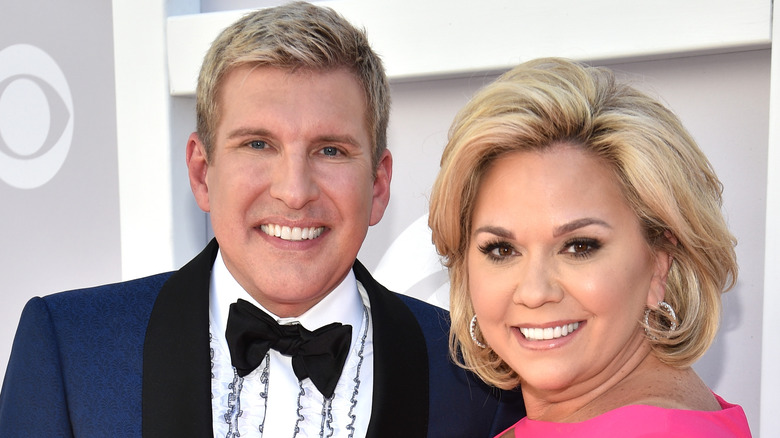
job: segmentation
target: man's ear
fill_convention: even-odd
[[[196,133],[192,133],[189,137],[186,149],[186,161],[191,189],[198,205],[205,213],[210,211],[208,191],[207,175],[209,163],[206,155],[205,146],[201,141]]]
[[[648,307],[655,308],[659,302],[664,301],[668,276],[670,270],[674,259],[672,255],[666,250],[662,249],[663,245],[655,250],[655,268],[654,273],[648,293],[647,303]],[[667,240],[671,246],[677,246],[678,242],[677,238],[670,231],[665,231],[663,238]]]
[[[369,225],[373,226],[381,220],[389,202],[390,194],[390,185],[392,177],[392,154],[386,149],[380,159],[376,171],[376,176],[373,185],[373,198],[372,207]]]

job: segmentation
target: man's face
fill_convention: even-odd
[[[374,178],[372,164],[372,137],[366,123],[366,105],[363,91],[353,74],[345,70],[292,72],[275,68],[246,66],[235,69],[224,78],[219,95],[220,118],[215,134],[212,155],[206,159],[204,146],[195,133],[191,135],[186,151],[192,189],[200,207],[211,214],[212,226],[227,268],[245,290],[261,304],[279,316],[298,316],[316,304],[342,281],[351,267],[369,228],[380,220],[388,203],[392,161],[389,151],[382,156]]]

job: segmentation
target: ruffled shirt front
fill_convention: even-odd
[[[370,419],[373,389],[373,348],[369,301],[365,289],[356,281],[352,270],[338,287],[311,309],[298,318],[279,318],[261,306],[239,285],[226,268],[220,252],[216,257],[212,272],[210,299],[210,321],[212,368],[212,411],[215,437],[234,438],[270,437],[274,438],[295,437],[359,437],[365,435]],[[350,352],[335,391],[332,402],[327,403],[309,378],[299,383],[292,369],[291,358],[272,349],[258,368],[243,378],[235,374],[224,333],[230,304],[239,298],[248,301],[267,313],[281,324],[296,322],[313,331],[332,322],[339,322],[353,326]]]
[[[513,429],[517,438],[532,438],[536,437],[553,438],[575,437],[584,438],[594,437],[649,438],[653,437],[676,438],[745,438],[752,437],[744,411],[740,406],[728,403],[719,396],[715,395],[722,408],[720,411],[701,411],[672,409],[643,405],[630,405],[619,408],[585,421],[573,423],[558,423],[532,420],[525,417],[498,437]]]

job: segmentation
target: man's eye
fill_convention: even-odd
[[[250,147],[252,147],[254,149],[264,149],[267,145],[267,143],[263,141],[258,140],[254,140],[249,143]]]
[[[336,147],[330,146],[322,148],[322,153],[327,156],[335,156],[339,154],[339,150]]]

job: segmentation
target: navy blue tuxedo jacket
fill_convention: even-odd
[[[0,396],[0,437],[212,437],[212,424],[208,313],[210,271],[218,248],[213,240],[203,252],[178,271],[115,284],[30,299],[22,314]],[[412,298],[390,292],[373,279],[357,260],[353,271],[368,293],[373,321],[375,370],[372,413],[367,437],[492,437],[524,416],[523,404],[518,392],[500,392],[490,388],[452,363],[447,354],[448,315],[445,311]]]

